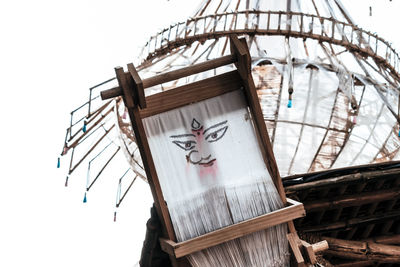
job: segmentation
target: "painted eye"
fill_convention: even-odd
[[[177,145],[179,147],[185,150],[186,151],[193,149],[195,146],[196,142],[194,141],[188,140],[190,141],[173,141],[173,143]]]
[[[225,134],[228,128],[228,126],[227,126],[220,128],[215,131],[208,134],[205,138],[208,142],[213,142],[217,141],[222,138]]]

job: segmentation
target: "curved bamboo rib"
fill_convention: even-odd
[[[400,59],[398,53],[393,49],[389,43],[375,34],[364,30],[354,25],[336,20],[333,18],[319,17],[315,15],[296,12],[270,11],[252,11],[248,10],[203,16],[189,19],[185,22],[175,24],[155,35],[150,38],[143,50],[142,58],[145,59],[143,63],[156,57],[166,54],[175,48],[185,45],[189,45],[197,41],[202,42],[209,39],[213,39],[227,36],[231,34],[264,35],[279,35],[288,36],[296,38],[309,38],[324,42],[342,46],[351,51],[357,52],[363,56],[368,56],[372,58],[383,67],[387,69],[396,77],[400,79],[399,69],[400,67]],[[261,23],[249,25],[249,16],[261,20],[265,20],[266,23]],[[278,23],[271,23],[271,21],[278,21]],[[206,27],[207,23],[210,27]]]

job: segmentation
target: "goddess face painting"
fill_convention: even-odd
[[[225,134],[228,129],[227,120],[220,122],[209,127],[205,129],[202,124],[195,119],[193,119],[191,125],[191,133],[186,133],[178,135],[174,135],[170,136],[172,143],[187,152],[186,157],[186,161],[191,164],[196,165],[203,167],[209,167],[213,166],[217,159],[209,152],[209,144],[216,142],[222,138]]]

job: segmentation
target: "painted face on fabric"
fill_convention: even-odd
[[[170,136],[173,144],[184,150],[188,152],[186,155],[186,159],[188,163],[199,166],[204,167],[209,167],[213,166],[216,161],[212,154],[208,152],[207,147],[212,143],[216,142],[222,138],[225,134],[228,128],[227,121],[223,121],[219,123],[213,125],[205,129],[196,119],[193,119],[191,125],[191,133]]]

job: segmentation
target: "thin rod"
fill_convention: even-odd
[[[99,177],[103,171],[111,161],[114,157],[119,151],[121,147],[119,145],[118,147],[111,157],[109,159],[103,166],[102,168],[91,183],[87,188],[87,191],[89,191],[92,186],[96,181]]]
[[[70,167],[69,174],[71,174],[83,161],[96,147],[103,139],[105,137],[106,137],[109,132],[113,129],[115,125],[112,125],[104,134],[89,150],[78,162],[74,167]],[[71,162],[72,164],[72,161]]]
[[[124,193],[122,197],[121,199],[120,197],[120,199],[116,206],[118,208],[122,202],[125,197],[132,186],[133,184],[136,180],[138,176],[137,174],[127,189]]]

